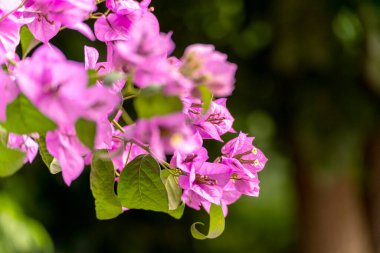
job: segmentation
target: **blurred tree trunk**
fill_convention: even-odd
[[[311,167],[307,167],[306,164],[312,164],[313,161],[302,161],[302,156],[298,160],[298,189],[300,200],[300,220],[301,224],[300,239],[300,251],[307,253],[336,253],[340,252],[349,253],[368,253],[372,252],[369,238],[370,238],[369,232],[363,208],[363,204],[359,195],[358,188],[353,179],[349,176],[343,174],[335,176],[329,180],[325,180],[315,176]],[[376,195],[379,199],[380,194]],[[376,206],[379,210],[380,206]]]
[[[369,183],[369,199],[371,220],[372,236],[375,248],[375,253],[380,253],[380,130],[379,132],[374,133],[371,139],[368,152],[368,164],[370,169],[369,178],[368,177]]]
[[[282,73],[279,79],[285,87],[283,96],[287,100],[282,103],[288,106],[282,114],[291,117],[282,123],[289,129],[293,151],[295,155],[297,184],[300,207],[300,251],[306,253],[373,253],[367,214],[361,192],[360,179],[364,169],[361,162],[363,133],[367,129],[363,125],[367,110],[363,103],[367,98],[361,92],[361,87],[354,79],[360,75],[357,57],[347,58],[334,34],[332,25],[339,10],[328,0],[317,1],[277,0],[274,13],[277,18],[276,27],[276,34],[278,38],[275,43],[272,58],[272,66],[278,73]]]
[[[363,57],[363,83],[371,94],[375,101],[379,102],[380,92],[380,72],[379,68],[380,64],[380,23],[379,16],[380,10],[379,6],[374,3],[364,2],[360,6],[359,11],[362,22],[366,32],[365,35],[365,49]],[[380,126],[378,116],[377,116],[374,130],[369,137],[369,142],[366,159],[366,165],[369,169],[368,178],[368,200],[372,235],[372,239],[374,246],[374,252],[380,253]],[[378,104],[377,102],[377,108],[379,108]],[[376,111],[378,115],[378,110]]]

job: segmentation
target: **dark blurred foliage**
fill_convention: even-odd
[[[173,31],[173,38],[177,45],[175,55],[180,56],[187,45],[194,43],[214,43],[217,49],[228,54],[230,61],[237,63],[239,67],[235,92],[227,103],[236,120],[235,128],[256,136],[255,144],[270,158],[266,167],[260,174],[261,193],[259,198],[243,198],[230,207],[224,234],[216,240],[200,241],[191,238],[189,227],[195,221],[207,221],[207,215],[187,209],[183,218],[177,221],[164,214],[139,211],[130,211],[111,221],[99,221],[95,219],[93,198],[89,190],[89,169],[69,188],[64,185],[60,175],[51,176],[40,160],[32,166],[27,166],[15,176],[0,180],[0,191],[22,209],[22,214],[40,222],[51,236],[56,252],[225,252],[253,252],[257,253],[296,252],[334,252],[357,253],[380,252],[380,20],[380,2],[367,0],[303,0],[274,0],[268,1],[246,0],[154,0],[153,5],[164,32]],[[83,60],[83,44],[101,47],[105,59],[104,45],[90,42],[74,31],[63,31],[62,35],[51,42],[63,49],[68,57],[75,60]],[[0,237],[12,225],[0,221]],[[212,149],[211,153],[217,154],[222,144],[207,143]],[[18,238],[20,232],[14,232],[13,236]],[[45,235],[46,249],[50,247]],[[18,252],[38,252],[31,247],[31,251]]]

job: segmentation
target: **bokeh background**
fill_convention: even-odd
[[[175,55],[180,56],[187,45],[194,43],[212,43],[219,50],[228,54],[230,61],[237,63],[239,67],[235,92],[227,103],[236,120],[235,128],[256,136],[255,144],[265,152],[269,159],[265,170],[260,173],[261,193],[259,198],[243,198],[230,207],[224,234],[219,239],[204,241],[192,239],[189,228],[194,221],[207,221],[207,215],[187,209],[182,219],[177,221],[164,214],[141,211],[130,211],[111,221],[99,221],[95,218],[94,203],[89,187],[89,169],[69,188],[65,186],[60,175],[50,175],[40,159],[33,165],[26,166],[14,176],[0,180],[0,252],[56,252],[60,253],[115,252],[149,253],[154,252],[219,252],[285,253],[289,252],[360,253],[380,252],[380,1],[360,0],[265,0],[152,0],[163,32],[173,31],[173,38],[177,45]],[[66,31],[51,42],[63,49],[70,59],[83,61],[83,44],[91,45],[105,50],[103,45],[90,42],[76,32]],[[208,144],[216,155],[222,144]]]

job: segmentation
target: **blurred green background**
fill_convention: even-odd
[[[175,55],[180,57],[186,45],[194,43],[214,43],[218,50],[229,54],[229,60],[239,65],[235,92],[227,104],[236,119],[235,128],[256,136],[255,144],[262,149],[269,159],[265,170],[260,173],[261,191],[259,198],[243,198],[230,207],[224,234],[218,240],[198,241],[191,237],[189,227],[195,221],[208,221],[204,213],[187,209],[182,220],[177,221],[164,214],[140,211],[130,211],[111,221],[99,221],[95,218],[93,198],[90,191],[88,168],[70,188],[65,186],[60,175],[50,175],[40,159],[32,166],[26,166],[14,176],[0,180],[0,252],[68,252],[72,253],[101,252],[134,252],[139,253],[162,252],[219,252],[285,253],[289,252],[358,253],[380,252],[380,1],[360,0],[266,0],[152,0],[163,32],[174,31],[173,38],[177,46]],[[82,61],[84,44],[104,49],[104,45],[90,42],[76,32],[64,31],[62,36],[53,40],[71,59]],[[221,145],[208,143],[216,155]]]

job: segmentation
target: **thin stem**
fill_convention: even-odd
[[[135,139],[133,139],[128,142],[135,144],[149,153],[153,155],[153,154],[148,146],[146,146]]]
[[[156,157],[154,153],[152,152],[150,148],[144,145],[137,141],[137,140],[134,139],[129,142],[136,144],[137,145],[149,153],[154,157]],[[164,160],[158,159],[156,158],[161,165],[169,170],[170,173],[175,174],[176,170],[171,167],[169,163],[168,163]]]
[[[161,165],[167,169],[168,169],[171,174],[175,174],[170,172],[172,172],[172,171],[171,167],[166,164],[167,163],[163,161],[159,163],[161,164]]]
[[[127,141],[125,139],[119,136],[117,136],[113,135],[112,138],[114,138],[124,142]]]
[[[126,162],[128,163],[128,159],[129,160],[132,148],[133,143],[134,144],[138,146],[150,154],[154,157],[156,157],[149,147],[147,146],[146,146],[135,139],[128,140],[128,141],[119,137],[120,136],[113,136],[113,137],[130,143],[130,146]],[[183,173],[179,170],[174,168],[173,169],[169,163],[163,160],[160,160],[156,158],[160,164],[162,166],[168,170],[172,175],[177,176],[181,175]],[[116,123],[118,124],[117,121]]]
[[[123,97],[123,101],[125,101],[133,98],[138,97],[139,94],[135,94],[131,95]]]
[[[124,108],[121,108],[122,114],[121,116],[125,123],[128,125],[134,124],[134,121],[133,120]]]
[[[169,163],[165,161],[162,161],[162,162],[168,169],[173,170],[173,169]]]
[[[131,74],[128,76],[126,89],[128,93],[132,93],[133,87],[133,75]]]
[[[126,162],[127,164],[129,160],[131,154],[132,148],[133,143],[130,143],[130,145],[127,157]]]
[[[124,133],[125,131],[121,125],[115,120],[112,120],[112,122],[115,126],[117,128],[122,132]]]
[[[15,62],[13,59],[7,59],[10,64],[14,66],[17,66],[16,60]]]
[[[99,12],[95,12],[97,13],[91,13],[90,15],[90,19],[97,19],[103,16],[103,13]]]

